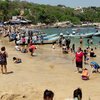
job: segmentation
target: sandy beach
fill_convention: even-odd
[[[81,87],[83,92],[83,100],[89,100],[90,97],[91,99],[92,100],[99,100],[100,96],[100,75],[99,73],[95,73],[90,76],[90,80],[89,81],[85,81],[81,80],[81,74],[77,73],[75,73],[76,68],[75,67],[75,63],[72,62],[73,54],[68,54],[66,55],[62,54],[61,50],[60,48],[56,46],[55,50],[51,48],[51,45],[38,45],[37,48],[36,52],[36,56],[32,57],[28,54],[21,53],[15,50],[14,48],[14,44],[12,43],[7,42],[7,40],[5,39],[0,39],[0,47],[4,45],[7,49],[8,55],[9,55],[8,60],[8,72],[14,71],[13,72],[6,75],[4,74],[3,76],[0,72],[0,100],[43,100],[43,93],[45,89],[49,89],[53,91],[55,93],[54,100],[63,100],[74,97],[73,96],[73,92],[77,87]],[[97,57],[93,59],[89,59],[92,61],[95,61],[99,63],[100,65],[100,48],[98,48],[95,51],[97,55]],[[18,57],[22,59],[22,63],[20,64],[14,64],[12,60],[12,59],[14,56]],[[90,69],[89,66],[90,65],[83,65],[86,67]]]

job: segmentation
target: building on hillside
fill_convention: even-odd
[[[31,20],[28,20],[26,19],[22,16],[12,16],[12,19],[9,20],[9,23],[12,24],[30,24],[31,22]]]
[[[82,13],[84,12],[82,7],[78,7],[74,9],[76,11]]]

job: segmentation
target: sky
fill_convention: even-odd
[[[85,7],[94,6],[100,7],[100,0],[25,0],[27,1],[41,4],[45,4],[56,5],[60,4],[64,5],[68,7],[73,7],[73,8],[81,6],[81,7]]]

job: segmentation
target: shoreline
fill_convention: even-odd
[[[75,27],[77,28],[82,27],[98,27],[96,28],[100,27],[100,23],[93,23],[81,24],[77,25],[69,23],[67,24],[66,20],[65,22],[52,23],[51,25],[42,24],[41,22],[41,24],[33,25],[35,29],[36,28],[41,28],[39,29],[44,28],[62,28]]]
[[[67,23],[66,21],[64,22],[59,22],[46,25],[45,23],[39,23],[36,25],[33,24],[25,25],[29,27],[30,25],[30,28],[42,29],[51,28],[67,28],[72,27],[73,28],[77,28],[84,27],[82,28],[87,27],[95,27],[99,29],[100,29],[100,23],[94,23],[82,24],[74,25],[76,24]],[[21,26],[23,26],[22,24]],[[16,24],[15,23],[15,25],[16,25]]]

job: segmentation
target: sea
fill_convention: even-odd
[[[66,28],[50,28],[42,29],[43,32],[47,34],[58,34],[59,35],[61,33],[65,34],[65,35],[74,33],[74,32],[82,34],[89,33],[94,33],[98,30],[94,27],[78,27],[80,28],[73,27],[70,27]],[[100,45],[99,41],[100,43],[100,36],[96,37],[97,36],[93,36],[92,39],[94,44],[92,45],[97,46],[99,46]],[[71,37],[73,38],[70,38],[72,45],[74,43],[75,44],[79,44],[79,38]],[[84,43],[87,47],[88,43],[87,45],[87,39],[89,38],[83,38]]]

